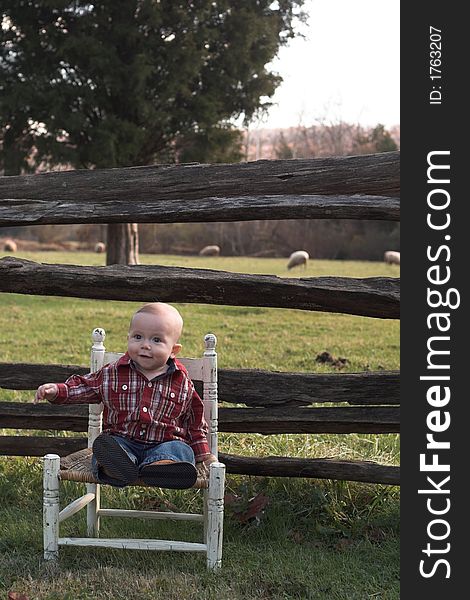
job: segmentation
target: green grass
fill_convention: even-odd
[[[399,598],[398,569],[399,489],[394,487],[307,479],[228,476],[227,491],[240,497],[243,503],[260,492],[269,497],[269,503],[258,521],[240,525],[232,508],[226,507],[223,570],[217,575],[206,573],[202,555],[62,548],[60,564],[55,567],[42,562],[41,459],[0,458],[0,520],[3,529],[0,544],[0,595],[12,590],[38,599],[141,598],[189,599],[306,598],[362,600],[367,598],[394,599]],[[335,371],[314,361],[323,350],[350,360],[343,372],[399,368],[399,325],[397,321],[290,310],[182,304],[178,306],[186,322],[182,341],[184,355],[200,354],[202,336],[209,330],[217,334],[220,367],[317,372]],[[0,299],[0,342],[3,362],[21,362],[87,364],[92,327],[105,327],[109,349],[122,349],[130,315],[139,304],[133,303],[1,294]],[[327,456],[368,459],[388,464],[399,463],[399,439],[397,435],[293,435],[221,434],[221,451],[256,456],[278,455],[306,457]],[[399,268],[380,263],[345,261],[311,261],[308,270],[286,273],[285,260],[226,257],[211,258],[143,255],[141,262],[288,276],[399,276]],[[103,487],[105,505],[148,508],[166,499],[177,505],[190,499],[197,507],[201,494],[132,488],[124,491]],[[103,535],[165,537],[182,528],[198,541],[199,530],[183,524],[159,531],[163,523],[103,520]],[[103,264],[104,256],[90,253],[16,253],[17,257],[48,263]],[[83,535],[85,516],[81,513],[64,523],[64,534]],[[31,393],[0,390],[0,400],[31,400]],[[64,502],[73,499],[73,484],[66,484]]]
[[[192,355],[200,353],[202,336],[211,330],[218,336],[220,351],[220,367],[261,368],[286,371],[327,371],[327,367],[315,363],[316,355],[327,350],[334,355],[345,357],[350,361],[345,371],[356,371],[399,368],[399,321],[306,311],[252,307],[179,304],[186,324],[182,340],[185,354]],[[22,360],[26,344],[30,362],[66,362],[82,364],[89,351],[90,330],[97,325],[106,328],[109,347],[119,347],[125,339],[130,314],[141,304],[115,301],[96,301],[70,298],[12,295],[4,294],[1,299],[0,338],[5,360]],[[399,274],[398,268],[377,262],[329,261],[311,261],[307,271],[285,271],[286,260],[230,257],[206,258],[202,257],[143,255],[142,263],[221,269],[239,272],[273,274],[281,276],[316,276],[335,275],[356,277],[395,276]],[[52,263],[103,264],[103,255],[90,253],[17,253],[17,257]]]

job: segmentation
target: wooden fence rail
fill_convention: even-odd
[[[8,257],[0,260],[0,291],[17,293],[146,302],[154,301],[189,302],[230,305],[276,307],[342,313],[382,318],[399,318],[399,279],[379,277],[360,279],[355,278],[327,277],[296,279],[265,275],[253,275],[211,270],[153,266],[130,266],[114,265],[106,267],[97,267],[39,263]]]
[[[347,403],[351,405],[398,405],[400,401],[399,371],[386,372],[336,373],[330,374],[278,372],[243,369],[219,369],[218,373],[220,402],[242,404],[249,407],[307,406],[316,403]],[[65,381],[71,374],[85,374],[89,372],[89,367],[74,365],[17,363],[0,363],[0,388],[19,390],[34,390],[46,381]],[[199,383],[195,382],[198,391]]]
[[[370,155],[308,159],[262,161],[225,165],[186,164],[95,170],[83,170],[45,173],[32,176],[13,176],[0,178],[0,226],[70,223],[169,222],[201,222],[315,218],[372,219],[399,220],[400,163],[398,151]]]
[[[284,477],[307,477],[399,485],[400,481],[400,468],[396,466],[382,465],[369,461],[350,461],[325,458],[311,459],[280,457],[266,457],[260,458],[231,455],[220,452],[218,457],[226,464],[228,472],[248,475]],[[31,456],[43,456],[47,453],[56,453],[63,456],[87,447],[87,438],[33,437],[1,436],[0,441],[0,455]]]
[[[219,428],[220,432],[273,434],[288,433],[396,433],[400,431],[399,416],[399,408],[394,406],[304,408],[280,407],[271,409],[263,408],[219,408]],[[0,428],[12,428],[42,430],[62,430],[80,432],[88,431],[88,407],[66,406],[33,405],[13,402],[0,403]]]
[[[229,408],[222,406],[219,410],[219,427],[222,432],[259,433],[267,434],[288,433],[391,433],[399,431],[399,372],[370,372],[347,374],[288,373],[253,370],[219,369],[219,396],[222,404],[243,404],[250,408]],[[229,472],[252,475],[272,475],[284,477],[315,477],[399,485],[399,467],[378,464],[366,461],[350,461],[326,459],[306,459],[283,457],[246,457],[221,454]],[[88,407],[84,405],[59,405],[43,404],[33,405],[29,402],[2,402],[0,406],[0,428],[85,432],[88,424]],[[73,365],[14,363],[0,363],[0,388],[20,390],[32,390],[45,381],[63,381],[72,373],[85,374],[89,369],[83,366]],[[87,446],[86,437],[0,436],[0,454],[20,456],[41,456],[48,452],[56,452],[62,456]],[[311,408],[318,403],[334,404],[347,402],[350,406]],[[27,394],[32,399],[33,391]]]
[[[225,432],[275,434],[282,433],[393,433],[399,431],[399,372],[370,372],[347,374],[286,373],[253,370],[219,369],[219,395],[222,404],[243,404],[250,408],[229,408],[222,406],[219,410],[219,430]],[[399,467],[364,461],[351,461],[327,459],[307,459],[283,457],[244,457],[220,453],[229,473],[289,477],[312,477],[399,485]],[[85,432],[88,424],[88,407],[84,405],[59,405],[43,404],[33,405],[29,402],[2,402],[0,406],[0,428]],[[45,381],[63,381],[72,373],[83,374],[89,372],[87,367],[75,365],[12,363],[0,363],[0,388],[20,390],[32,390]],[[41,456],[48,452],[55,452],[62,456],[86,447],[86,437],[14,436],[0,436],[0,454],[20,456]],[[351,406],[311,408],[318,403],[347,403]]]
[[[0,178],[0,227],[51,224],[146,222],[159,223],[329,218],[399,220],[399,152],[371,155],[293,160],[261,161],[232,165],[170,165],[100,170],[82,170]],[[362,279],[333,277],[295,279],[172,267],[146,266],[92,267],[42,264],[11,258],[0,259],[0,292],[131,301],[161,301],[286,308],[341,313],[380,318],[399,318],[399,280],[386,277]],[[288,433],[394,433],[399,431],[399,374],[394,372],[344,374],[286,373],[223,369],[219,371],[221,405],[219,419],[220,431],[269,434]],[[220,453],[229,473],[326,478],[399,485],[399,467],[360,461],[274,457],[243,457]],[[0,404],[0,427],[48,431],[86,431],[88,407],[6,402]],[[45,381],[64,381],[71,373],[86,373],[89,368],[66,365],[43,365],[0,363],[0,387],[19,390],[32,390]],[[41,456],[50,451],[63,455],[86,447],[87,439],[73,436],[0,436],[0,455]]]
[[[219,408],[219,427],[221,432],[238,432],[270,434],[285,433],[394,433],[400,430],[398,405],[399,401],[399,374],[395,372],[344,374],[312,374],[222,369],[219,372],[219,399],[222,404],[243,404],[249,408]],[[0,402],[0,427],[47,430],[51,429],[83,432],[87,430],[88,410],[86,406],[60,406],[45,404],[34,405],[22,402]],[[0,363],[0,387],[21,390],[32,390],[45,381],[63,381],[73,373],[84,374],[88,372],[87,367],[66,365],[47,365]],[[313,403],[347,403],[354,406],[311,408]]]

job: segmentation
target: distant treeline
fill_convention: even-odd
[[[368,154],[398,150],[400,146],[400,125],[388,129],[380,123],[374,127],[366,127],[341,121],[329,121],[325,119],[320,124],[309,126],[300,126],[281,129],[264,129],[260,128],[245,130],[243,137],[243,155],[246,160],[304,158]]]
[[[139,224],[139,248],[141,253],[197,254],[202,247],[215,244],[221,247],[221,255],[249,255],[286,257],[293,251],[300,249],[306,250],[312,257],[330,259],[349,259],[382,260],[385,250],[400,250],[400,224],[395,222],[346,220],[289,220],[215,223]],[[245,159],[268,158],[279,159],[366,154],[398,150],[400,141],[400,129],[398,125],[389,131],[381,124],[371,128],[337,121],[308,127],[300,126],[287,129],[246,131],[236,142],[235,153],[244,154]],[[45,226],[6,228],[2,230],[2,235],[38,241],[43,244],[50,244],[73,241],[88,245],[91,250],[98,241],[106,241],[106,225],[46,225]]]

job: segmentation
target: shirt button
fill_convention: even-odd
[[[123,385],[122,386],[122,390],[126,391],[128,388],[129,387],[125,384]]]
[[[148,387],[152,387],[153,386],[152,382],[149,382],[148,385]]]
[[[142,412],[146,412],[144,413],[148,412],[148,411],[147,407],[144,406],[142,410],[144,411]]]
[[[171,398],[174,398],[175,397],[175,393],[173,392],[171,392],[170,395]]]

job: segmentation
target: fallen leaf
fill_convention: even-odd
[[[23,594],[18,592],[10,591],[8,594],[8,600],[29,600],[29,597]]]
[[[245,511],[236,513],[234,515],[236,519],[242,523],[246,523],[253,519],[259,519],[264,509],[269,503],[269,498],[266,496],[260,493],[248,501],[248,507]]]
[[[239,497],[234,494],[230,493],[226,493],[224,497],[224,503],[226,507],[228,507],[232,506],[237,503],[238,500],[239,502]]]
[[[335,549],[339,551],[344,551],[346,550],[354,544],[353,540],[349,538],[341,538],[335,545]]]
[[[304,534],[301,532],[297,530],[293,530],[289,531],[288,536],[292,541],[299,544],[303,542],[304,540]]]
[[[367,536],[369,540],[370,541],[374,543],[378,543],[383,541],[386,537],[386,534],[384,530],[377,527],[370,527],[367,532]]]

